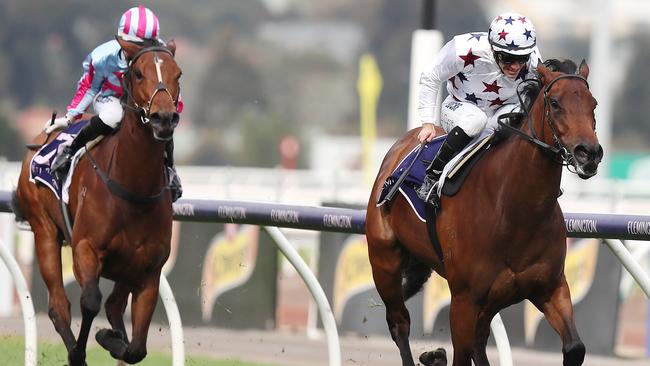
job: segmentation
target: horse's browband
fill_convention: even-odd
[[[142,49],[136,53],[129,63],[130,64],[134,62],[144,53],[157,51],[164,52],[168,54],[173,57],[173,55],[171,51],[166,47],[162,46],[150,46],[152,47],[147,47]]]
[[[549,84],[545,86],[544,91],[544,97],[546,98],[547,94],[550,89],[555,83],[561,79],[571,78],[574,79],[578,79],[583,80],[587,87],[588,90],[589,88],[589,84],[587,80],[583,77],[581,75],[571,74],[563,74],[553,79]]]

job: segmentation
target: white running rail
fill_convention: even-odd
[[[318,307],[322,320],[328,343],[329,366],[341,366],[341,356],[340,343],[335,320],[330,305],[324,292],[317,279],[309,267],[302,259],[296,250],[291,244],[284,234],[276,227],[271,227],[265,226],[264,228],[268,231],[276,244],[303,279],[312,295]]]
[[[25,366],[36,366],[37,362],[37,336],[35,314],[33,303],[26,281],[18,264],[13,256],[9,251],[4,242],[0,238],[0,256],[11,274],[13,278],[20,301],[24,321],[25,335]]]

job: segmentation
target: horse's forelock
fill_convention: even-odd
[[[550,59],[544,62],[544,66],[548,68],[550,71],[559,72],[566,74],[575,74],[577,70],[577,65],[572,60],[566,59]]]

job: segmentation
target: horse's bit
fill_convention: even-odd
[[[140,106],[133,97],[130,90],[124,85],[126,76],[123,79],[123,89],[128,99],[132,100],[135,107],[128,106],[127,104],[124,104],[126,107],[136,112],[140,115],[141,122],[144,124],[148,123],[150,118],[150,110],[155,96],[162,91],[168,94],[173,102],[176,108],[178,108],[178,98],[174,98],[164,83],[162,79],[161,67],[162,61],[157,54],[154,54],[154,60],[158,82],[156,88],[149,98],[145,106]],[[143,54],[149,52],[164,52],[173,57],[172,53],[168,48],[161,46],[153,46],[151,47],[143,48],[129,61],[127,73],[129,73],[134,62]]]

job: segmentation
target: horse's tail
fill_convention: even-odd
[[[16,190],[12,190],[11,201],[10,206],[15,216],[15,221],[18,222],[26,221],[26,219],[21,209]]]
[[[406,263],[403,269],[403,281],[402,286],[404,302],[422,290],[424,284],[429,278],[432,272],[432,268],[412,255],[411,254],[405,262]]]

